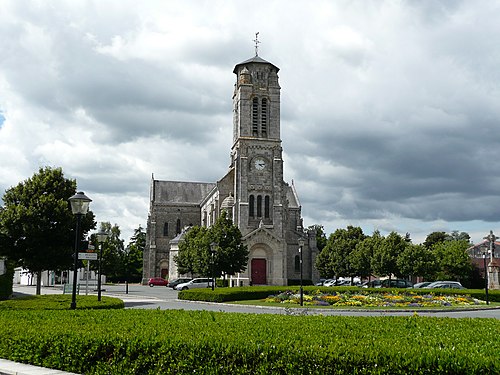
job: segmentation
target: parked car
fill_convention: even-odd
[[[148,284],[150,287],[157,286],[166,286],[168,285],[168,281],[161,277],[153,277],[155,278],[151,278],[148,280]]]
[[[212,286],[211,279],[209,278],[197,278],[185,283],[179,284],[174,288],[177,290],[184,290],[198,288],[209,288]]]
[[[466,289],[466,288],[462,286],[460,282],[452,281],[435,281],[437,282],[433,282],[423,288],[427,289],[440,288],[459,289]]]
[[[418,282],[420,283],[415,283],[413,286],[413,288],[423,288],[432,283],[430,282]]]
[[[370,281],[366,281],[359,285],[360,287],[367,288],[373,288],[380,287],[382,281],[380,280],[372,280]]]
[[[176,286],[180,284],[186,283],[192,280],[192,278],[178,278],[173,280],[168,283],[168,287],[175,289]]]
[[[375,288],[411,288],[413,285],[413,283],[407,280],[401,279],[394,279],[388,280],[390,279],[384,279],[386,280],[382,280],[380,285],[375,286]]]

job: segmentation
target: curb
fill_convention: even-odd
[[[8,360],[0,358],[0,375],[77,375],[79,374],[52,369],[36,366],[29,365]]]

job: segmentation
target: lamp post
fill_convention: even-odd
[[[488,286],[488,273],[486,261],[486,252],[484,252],[483,255],[483,265],[484,269],[485,285],[485,290],[486,304],[489,305]]]
[[[99,249],[98,270],[98,278],[97,282],[98,296],[98,301],[101,301],[101,265],[102,257],[103,245],[107,238],[108,237],[108,233],[106,232],[101,228],[99,232],[96,234],[97,240],[98,241],[100,245]]]
[[[211,262],[211,270],[212,286],[212,291],[214,291],[215,283],[215,256],[217,243],[213,242],[210,244]]]
[[[76,286],[77,282],[78,262],[78,256],[80,231],[81,217],[87,213],[89,208],[89,205],[92,200],[86,196],[83,192],[78,192],[68,199],[71,205],[72,213],[77,216],[77,221],[75,237],[74,262],[74,267],[72,295],[71,309],[76,309]]]
[[[305,243],[303,238],[299,238],[298,242],[299,246],[300,262],[300,306],[303,306],[303,248]]]

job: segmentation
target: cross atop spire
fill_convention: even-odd
[[[258,56],[258,44],[261,43],[258,39],[259,32],[256,32],[255,35],[255,39],[253,41],[255,44],[255,56]]]

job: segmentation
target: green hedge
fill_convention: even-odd
[[[248,286],[250,287],[216,288],[214,292],[210,289],[192,289],[179,292],[178,297],[180,299],[196,301],[219,302],[225,302],[263,299],[271,295],[288,290],[299,292],[299,286]],[[430,293],[437,295],[457,294],[455,295],[465,294],[481,300],[486,300],[485,291],[480,289],[468,289],[464,290],[454,289],[407,289],[383,288],[337,287],[307,286],[303,288],[305,293],[321,290],[320,291],[326,293],[336,291],[342,292],[349,291],[356,293],[362,293],[390,291],[398,290],[402,292],[406,292],[410,291],[413,293],[423,295]],[[500,290],[491,290],[489,293],[489,301],[494,302],[500,302]]]
[[[16,361],[85,374],[285,374],[500,374],[500,339],[500,319],[465,319],[409,317],[373,317],[299,316],[256,314],[232,314],[202,311],[115,310],[59,311],[2,311],[0,315],[0,357]]]
[[[53,295],[32,295],[13,298],[5,301],[0,301],[0,310],[69,310],[70,308],[72,297],[71,295],[63,295],[55,294]],[[76,296],[77,309],[120,309],[124,308],[124,303],[121,299],[110,297],[102,296],[100,303],[95,296]]]

